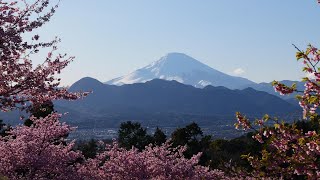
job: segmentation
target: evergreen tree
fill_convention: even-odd
[[[200,127],[194,122],[185,127],[176,129],[172,134],[171,141],[173,146],[186,145],[187,145],[187,151],[184,152],[184,154],[187,158],[191,158],[193,155],[199,153],[197,152],[202,152],[209,147],[211,138],[211,136],[204,136],[202,131]]]
[[[147,132],[145,128],[142,128],[140,123],[136,122],[126,121],[128,122],[121,123],[120,128],[118,132],[118,139],[120,147],[122,147],[126,149],[131,149],[133,146],[141,150],[145,148],[145,146],[150,145],[148,144],[152,143],[152,138],[151,136],[147,134]]]
[[[98,151],[98,147],[99,148],[97,144],[97,141],[93,139],[91,139],[91,140],[87,142],[83,142],[78,144],[77,150],[80,150],[81,151],[83,156],[87,159],[90,158],[94,158],[96,155]]]
[[[153,136],[153,139],[154,145],[160,146],[162,144],[166,142],[166,136],[164,132],[159,128],[157,127],[155,132]]]

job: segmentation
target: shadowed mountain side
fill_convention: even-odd
[[[220,121],[225,117],[234,117],[235,112],[239,111],[252,117],[259,117],[266,113],[283,117],[297,114],[294,113],[301,113],[300,108],[280,98],[261,91],[257,91],[251,88],[247,88],[243,90],[231,90],[224,87],[218,87],[208,86],[202,89],[187,85],[182,84],[176,81],[169,81],[157,79],[146,82],[120,86],[106,85],[92,78],[83,78],[70,87],[70,91],[81,91],[93,90],[92,94],[85,98],[77,101],[61,101],[54,103],[61,108],[65,107],[70,110],[84,114],[90,119],[94,119],[95,122],[110,119],[121,119],[125,117],[129,120],[132,119],[144,119],[143,115],[150,117],[161,124],[161,118],[155,118],[157,115],[165,117],[176,116],[176,117],[189,115],[201,117],[218,117]]]

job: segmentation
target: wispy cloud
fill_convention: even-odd
[[[233,74],[237,75],[241,75],[245,73],[245,70],[241,68],[237,68],[233,70]]]

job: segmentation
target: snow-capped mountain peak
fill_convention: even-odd
[[[204,87],[208,85],[219,86],[224,86],[229,88],[234,89],[247,84],[252,84],[253,82],[248,80],[244,78],[231,76],[223,73],[212,68],[189,56],[185,54],[181,53],[169,53],[158,60],[150,64],[127,75],[106,82],[106,84],[110,84],[119,85],[126,84],[141,83],[155,79],[175,80],[181,83],[192,85],[196,87]]]
[[[195,71],[201,69],[207,71],[211,68],[205,65],[193,58],[182,53],[170,53],[149,65],[144,68],[147,69],[154,73],[156,76],[167,75],[177,74],[190,72]]]

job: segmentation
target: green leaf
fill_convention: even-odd
[[[272,80],[272,86],[274,86],[278,84],[279,82],[274,80],[273,82]]]
[[[305,51],[306,56],[307,54],[308,56],[311,51],[311,48],[307,48],[306,53]]]
[[[244,159],[245,159],[249,158],[251,154],[250,153],[246,155],[241,155],[240,157]]]
[[[315,96],[311,96],[308,101],[310,102],[308,103],[314,103],[319,99]]]
[[[305,54],[302,52],[297,52],[296,55],[297,60],[298,60],[304,57]]]
[[[300,146],[305,144],[305,139],[303,138],[299,138],[298,141],[298,143]]]
[[[309,67],[303,67],[303,69],[302,70],[306,72],[308,72]]]
[[[299,100],[303,99],[302,98],[302,96],[300,95],[296,95],[295,98]]]

